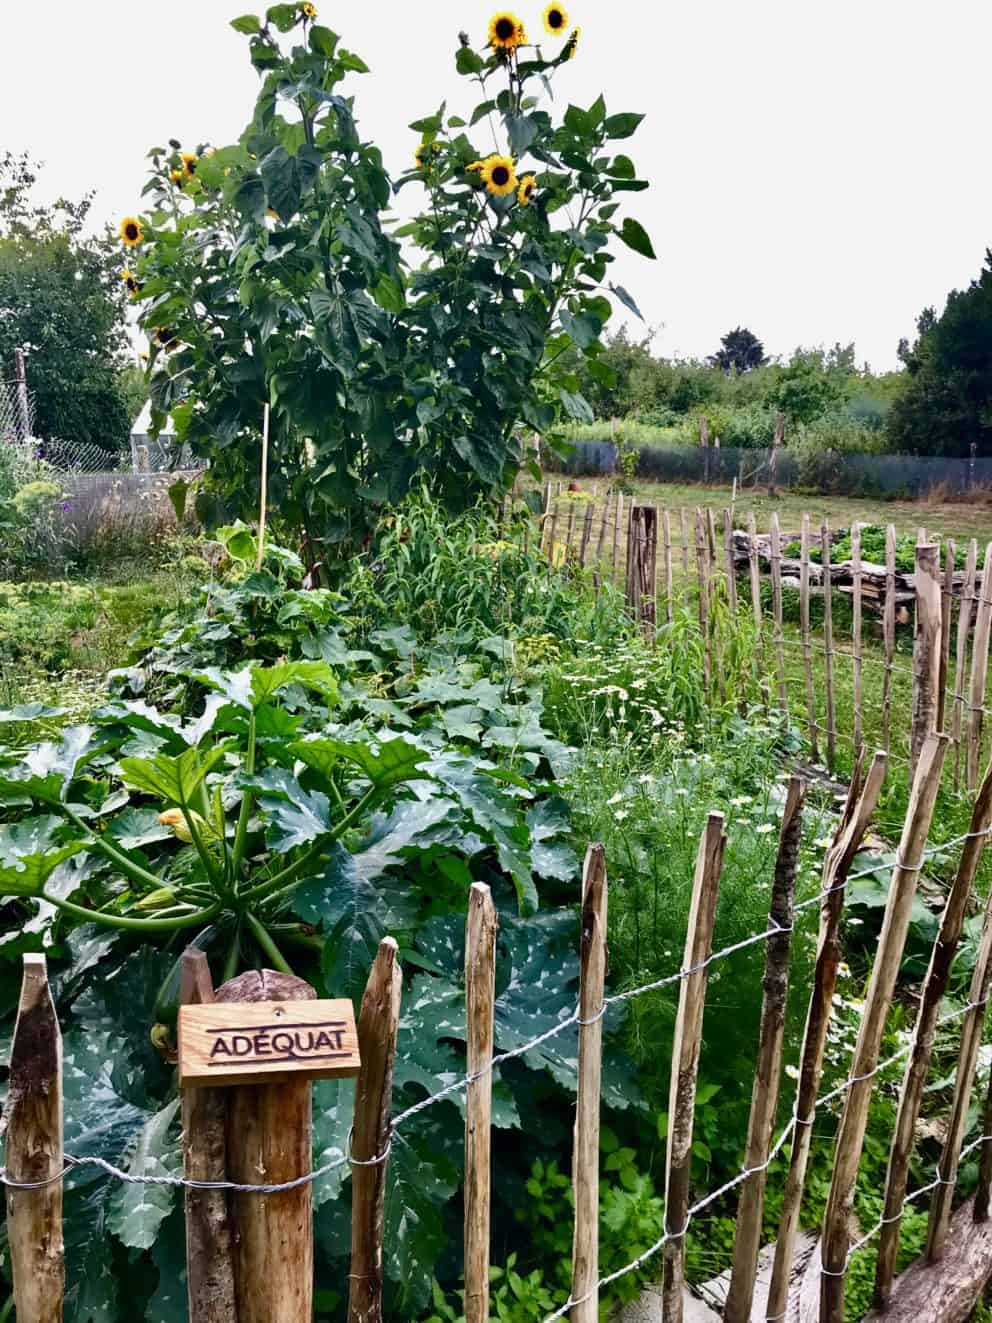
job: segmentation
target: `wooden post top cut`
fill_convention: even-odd
[[[302,1076],[312,1079],[321,1079],[357,1076],[360,1065],[357,1034],[352,1003],[346,999],[182,1005],[179,1014],[179,1087],[244,1085],[254,1083],[277,1083]]]

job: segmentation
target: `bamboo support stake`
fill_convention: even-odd
[[[977,539],[971,539],[966,560],[965,578],[958,618],[956,642],[956,663],[954,689],[953,736],[954,748],[954,791],[958,791],[960,787],[961,759],[961,743],[965,700],[964,690],[972,619],[976,597],[977,565]]]
[[[551,508],[547,552],[550,564],[554,567],[555,561],[555,541],[557,529],[558,517],[558,507],[556,502]]]
[[[928,735],[921,750],[891,883],[887,905],[853,1059],[850,1084],[837,1134],[833,1175],[823,1226],[820,1323],[842,1323],[844,1308],[844,1274],[846,1270],[854,1188],[865,1136],[875,1068],[878,1064],[887,1014],[890,1007],[904,947],[947,746],[946,736]]]
[[[942,1184],[936,1187],[932,1198],[929,1217],[926,1252],[930,1262],[939,1259],[945,1247],[960,1156],[969,1122],[971,1098],[983,1033],[992,969],[992,894],[986,904],[968,999],[970,1009],[962,1025],[961,1044],[947,1134],[938,1169]],[[958,878],[969,875],[973,879],[989,838],[978,834],[988,831],[992,821],[992,763],[987,769],[971,815],[970,836],[965,844],[958,870]]]
[[[833,843],[824,860],[821,891],[826,895],[821,910],[816,962],[800,1060],[795,1110],[798,1121],[793,1137],[789,1170],[784,1191],[766,1317],[777,1319],[785,1315],[797,1232],[812,1140],[812,1123],[821,1082],[825,1050],[841,953],[840,934],[846,879],[878,803],[887,768],[886,755],[877,752],[862,786],[862,760],[856,765],[844,812]]]
[[[967,771],[967,789],[974,792],[978,779],[981,759],[985,694],[989,660],[990,632],[992,628],[992,542],[988,542],[983,565],[981,590],[975,624],[970,692],[970,714]]]
[[[950,656],[950,648],[956,555],[956,547],[953,539],[949,539],[945,548],[944,579],[942,589],[941,640],[937,703],[936,727],[937,731],[946,732],[947,699],[947,690]]]
[[[575,1303],[570,1314],[571,1323],[597,1323],[599,1316],[598,1290],[599,1264],[599,1157],[602,1045],[602,1016],[607,958],[607,922],[608,900],[604,846],[594,843],[587,851],[584,868],[581,943],[578,1084],[573,1175],[575,1217],[571,1298]]]
[[[684,580],[689,578],[689,539],[686,507],[681,507],[680,512],[681,548],[682,571]]]
[[[712,666],[710,636],[709,609],[708,560],[701,509],[696,509],[696,550],[698,585],[698,606],[701,636],[703,645],[703,675],[706,692],[710,693],[712,678]]]
[[[621,528],[623,519],[624,499],[622,493],[618,493],[612,544],[612,578],[616,582],[618,562],[618,550]]]
[[[568,503],[568,514],[565,537],[565,543],[566,551],[565,558],[566,564],[570,560],[572,553],[572,542],[575,518],[575,504],[571,499]]]
[[[227,1323],[236,1316],[236,1300],[232,1233],[226,1191],[189,1189],[185,1190],[186,1251],[189,1316],[192,1323]],[[191,1181],[224,1181],[227,1176],[227,1090],[211,1088],[186,1088],[181,1091],[184,1178]],[[215,996],[207,957],[203,951],[190,947],[181,959],[180,1005],[212,1004]]]
[[[853,588],[852,601],[853,620],[852,631],[853,674],[853,736],[855,757],[860,756],[863,746],[862,679],[862,611],[863,589],[861,538],[861,527],[858,521],[853,522],[850,532],[851,539],[852,583]]]
[[[795,891],[806,784],[794,775],[789,781],[776,862],[768,927],[776,934],[767,940],[758,1048],[744,1164],[749,1174],[741,1188],[730,1281],[723,1315],[724,1323],[750,1323],[760,1249],[767,1170],[780,1087]]]
[[[748,514],[748,553],[751,601],[756,633],[759,640],[762,635],[762,615],[760,570],[758,558],[756,526],[754,512]]]
[[[706,508],[706,537],[707,577],[710,596],[710,612],[709,617],[711,629],[710,639],[713,667],[717,678],[721,702],[725,702],[727,695],[727,680],[726,671],[723,661],[723,638],[721,630],[713,627],[718,618],[716,609],[722,577],[719,570],[719,561],[714,513],[711,507]]]
[[[601,568],[607,527],[609,519],[613,493],[611,489],[606,492],[595,555],[597,571]]]
[[[724,512],[724,550],[728,599],[731,611],[736,614],[738,607],[738,600],[734,548],[733,525],[733,519],[731,510],[727,508]]]
[[[895,650],[896,612],[896,533],[893,524],[888,524],[886,532],[886,580],[883,624],[885,663],[883,679],[882,720],[883,728],[883,743],[887,753],[890,748],[890,724],[893,669]]]
[[[821,527],[821,551],[823,591],[825,701],[826,705],[826,752],[828,769],[833,774],[836,764],[836,710],[834,684],[834,658],[832,608],[833,601],[832,578],[832,545],[829,524],[825,519]]]
[[[810,637],[810,521],[808,513],[804,513],[802,521],[800,579],[800,606],[801,632],[811,758],[815,764],[819,761],[814,681]]]
[[[40,954],[25,954],[23,960],[22,985],[10,1055],[10,1073],[4,1118],[6,1129],[5,1169],[9,1180],[26,1183],[51,1182],[36,1190],[7,1190],[7,1228],[17,1323],[62,1323],[65,1280],[62,1216],[63,1192],[63,1111],[62,1038],[47,978],[46,958]]]
[[[777,512],[772,512],[770,523],[770,557],[773,594],[774,638],[780,709],[784,712],[788,712],[788,693],[786,681],[784,642],[783,602],[781,568],[781,538]]]
[[[233,1193],[230,1202],[237,1323],[296,1323],[313,1315],[313,1227],[311,1186],[307,1185],[265,1197],[247,1193]],[[289,1082],[228,1088],[227,1129],[227,1180],[241,1184],[284,1183],[305,1175],[312,1168],[312,1085],[308,1078]],[[220,1004],[313,1000],[316,994],[305,980],[270,970],[247,972],[223,984],[214,997]]]
[[[939,572],[939,548],[934,544],[918,544],[915,550],[915,586],[916,598],[914,652],[914,672],[910,775],[914,774],[920,750],[926,737],[937,729],[937,720],[941,655],[941,634],[942,608]]]
[[[886,1220],[881,1232],[876,1269],[874,1304],[882,1310],[887,1306],[895,1273],[899,1242],[899,1230],[918,1118],[928,1071],[930,1066],[941,1003],[949,985],[951,969],[959,944],[986,838],[974,833],[966,840],[954,881],[949,892],[920,999],[911,1051],[901,1092],[892,1142],[886,1184],[884,1213]],[[986,777],[972,814],[970,832],[979,833],[987,830],[992,812],[992,775],[991,771]]]
[[[270,415],[270,405],[266,401],[263,412],[263,427],[261,469],[261,485],[258,541],[256,570],[260,572],[263,566],[267,513],[268,466]]]
[[[685,1235],[689,1204],[691,1153],[699,1056],[715,914],[726,839],[723,814],[711,811],[701,837],[696,863],[684,958],[682,969],[692,971],[682,979],[673,1043],[666,1164],[665,1231],[670,1238],[663,1248],[662,1316],[664,1323],[682,1323],[685,1268]]]
[[[387,1153],[391,1134],[390,1113],[394,1063],[400,1012],[402,982],[397,943],[390,937],[381,940],[362,999],[358,1028],[361,1068],[356,1087],[351,1149],[353,1158],[366,1163]],[[382,1258],[386,1165],[385,1159],[376,1164],[352,1168],[352,1248],[349,1287],[348,1323],[381,1323],[383,1280]]]
[[[595,512],[594,504],[590,502],[587,508],[584,520],[580,546],[580,567],[585,570],[588,550],[592,536]]]
[[[466,1091],[464,1221],[465,1323],[486,1323],[489,1318],[489,1276],[490,1272],[492,1061],[494,1041],[495,968],[498,921],[489,886],[476,882],[469,892],[465,958],[467,1045],[467,1072],[471,1080]]]
[[[673,618],[674,595],[670,514],[666,508],[662,513],[663,555],[665,586],[665,611],[666,621],[670,624]]]

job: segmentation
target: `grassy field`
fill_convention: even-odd
[[[774,499],[769,498],[766,488],[751,488],[738,492],[734,508],[736,518],[743,523],[750,513],[754,513],[759,531],[768,531],[771,512],[777,510],[783,530],[798,530],[803,513],[809,513],[816,527],[826,518],[834,528],[848,527],[855,521],[880,524],[893,523],[900,534],[915,534],[920,527],[944,537],[966,540],[973,537],[982,542],[992,539],[992,505],[986,497],[986,504],[944,503],[925,501],[890,502],[784,491]],[[677,511],[682,508],[710,507],[721,511],[731,504],[731,488],[722,486],[673,484],[636,479],[623,482],[623,490],[630,492],[638,501]],[[581,489],[603,497],[612,484],[610,479],[579,478],[574,480]]]

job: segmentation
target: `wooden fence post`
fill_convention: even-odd
[[[947,1134],[938,1169],[942,1184],[937,1186],[932,1197],[928,1226],[926,1253],[930,1262],[941,1258],[946,1242],[960,1155],[969,1121],[971,1097],[985,1022],[992,967],[992,895],[989,894],[968,998],[970,1009],[962,1025],[961,1044]],[[973,879],[988,840],[987,833],[992,822],[992,763],[987,770],[971,815],[970,836],[964,846],[958,876],[970,874]]]
[[[672,551],[670,514],[666,507],[662,514],[662,523],[665,590],[665,611],[667,623],[672,624],[674,601]]]
[[[710,598],[711,645],[713,656],[713,664],[718,683],[721,702],[725,702],[727,694],[727,682],[726,669],[723,663],[723,637],[721,631],[712,627],[717,618],[716,607],[721,580],[714,512],[710,506],[706,508],[707,573]]]
[[[953,539],[948,539],[945,549],[944,579],[942,588],[941,639],[938,690],[938,702],[935,729],[946,733],[947,693],[950,653],[951,628],[954,597],[954,585],[956,554],[956,547]]]
[[[229,1323],[236,1315],[233,1245],[227,1194],[224,1190],[185,1190],[187,1278],[190,1323]],[[202,1087],[181,1089],[184,1178],[193,1181],[223,1181],[227,1179],[227,1089]],[[212,1004],[214,991],[206,953],[190,947],[181,960],[180,1005]]]
[[[63,1118],[62,1039],[49,986],[45,955],[25,954],[23,960],[22,984],[10,1056],[10,1077],[5,1107],[6,1139],[5,1167],[9,1180],[27,1183],[51,1182],[36,1190],[6,1190],[7,1225],[17,1323],[62,1323],[65,1280],[62,1216]]]
[[[396,942],[387,936],[380,943],[363,996],[358,1024],[358,1034],[361,1068],[356,1086],[351,1155],[358,1163],[370,1163],[375,1158],[384,1158],[374,1165],[357,1165],[352,1168],[352,1239],[348,1323],[381,1323],[383,1278],[382,1251],[387,1152],[391,1134],[390,1115],[394,1063],[400,1011],[402,979]],[[302,1314],[295,1323],[302,1323],[311,1316]]]
[[[574,1304],[570,1314],[571,1323],[597,1323],[599,1316],[599,1156],[603,1002],[607,959],[607,921],[608,903],[605,852],[602,844],[593,844],[587,850],[584,869],[580,967],[580,1013],[577,1100],[573,1181],[575,1215],[571,1296]]]
[[[986,684],[989,660],[990,631],[992,627],[992,542],[988,542],[983,563],[981,592],[977,611],[974,636],[970,696],[970,719],[968,749],[968,768],[967,787],[972,792],[977,784],[981,759]]]
[[[624,508],[624,498],[622,492],[618,492],[616,505],[612,544],[612,577],[615,583],[617,577],[618,559],[618,550],[620,539]]]
[[[704,1010],[715,913],[726,840],[723,815],[712,811],[704,828],[697,855],[679,1001],[673,1045],[666,1162],[665,1233],[669,1238],[663,1249],[662,1317],[665,1323],[682,1323],[685,1268],[685,1234],[689,1203],[691,1156],[696,1089]]]
[[[783,605],[781,563],[781,538],[777,512],[772,511],[770,523],[770,557],[773,598],[774,636],[779,696],[779,707],[784,712],[788,712],[789,705],[785,666],[783,622]]]
[[[750,1174],[741,1187],[730,1281],[723,1317],[725,1323],[750,1323],[759,1257],[768,1162],[779,1095],[796,882],[806,784],[794,775],[789,781],[777,855],[768,927],[778,931],[767,940],[758,1048],[744,1164]]]
[[[852,608],[853,614],[852,637],[853,669],[853,734],[855,757],[860,756],[863,746],[862,679],[862,612],[863,588],[861,538],[861,530],[859,521],[854,521],[850,530],[852,570]]]
[[[697,507],[695,521],[697,570],[699,595],[698,604],[700,631],[703,645],[704,683],[707,694],[711,691],[712,667],[709,610],[710,598],[708,568],[708,556],[702,511]]]
[[[680,510],[681,552],[682,567],[683,579],[688,579],[689,573],[689,541],[688,536],[687,513],[686,509],[683,505]]]
[[[886,532],[886,581],[883,625],[885,660],[882,708],[883,744],[887,753],[890,748],[890,721],[892,680],[895,650],[896,612],[896,535],[894,525],[888,524]]]
[[[495,968],[498,921],[489,886],[476,882],[470,888],[466,932],[465,965],[467,1044],[467,1074],[472,1078],[466,1090],[464,1224],[465,1323],[487,1323],[490,1314],[489,1299],[491,1201],[491,1156],[492,1064],[494,1039]]]
[[[783,442],[784,437],[785,419],[784,413],[778,412],[776,416],[773,444],[769,462],[769,472],[768,493],[769,497],[774,499],[777,495],[777,470],[778,452]]]
[[[733,517],[730,509],[725,509],[724,514],[724,548],[725,566],[728,600],[731,611],[736,615],[738,604],[734,543]]]
[[[921,747],[927,736],[937,729],[938,696],[940,671],[942,606],[939,573],[939,548],[934,544],[918,544],[915,550],[915,581],[916,603],[915,619],[913,707],[910,776],[914,775]]]
[[[825,520],[821,527],[821,548],[823,591],[825,697],[826,705],[826,753],[828,769],[833,774],[836,764],[836,711],[834,685],[834,642],[832,618],[832,544],[829,523]]]
[[[966,701],[964,691],[972,617],[976,598],[977,564],[977,542],[974,538],[970,541],[966,561],[965,579],[959,612],[956,640],[956,663],[954,689],[953,737],[954,745],[954,791],[958,791],[960,786],[962,725]]]
[[[592,537],[595,512],[595,504],[591,501],[587,507],[583,525],[580,547],[580,567],[585,570],[589,546]]]
[[[884,1213],[886,1220],[881,1232],[876,1269],[874,1307],[884,1309],[887,1305],[895,1272],[899,1243],[899,1230],[921,1102],[932,1055],[940,1007],[949,983],[952,963],[957,952],[978,868],[986,841],[984,836],[972,834],[965,843],[954,881],[949,892],[921,995],[911,1050],[900,1098],[892,1142],[886,1184]],[[973,809],[970,832],[978,834],[987,830],[992,809],[992,776],[990,772]]]
[[[801,543],[800,594],[801,637],[803,652],[804,672],[811,757],[814,763],[819,762],[818,727],[816,716],[815,694],[810,637],[810,521],[808,513],[804,513],[802,520]]]
[[[614,492],[610,488],[606,493],[595,554],[597,571],[598,574],[601,569],[607,527],[610,515],[611,503]]]
[[[867,778],[861,782],[862,760],[857,763],[851,783],[847,803],[833,843],[825,857],[822,876],[822,902],[816,962],[799,1067],[795,1112],[797,1118],[778,1232],[767,1309],[768,1318],[778,1319],[786,1313],[791,1269],[810,1152],[815,1105],[819,1092],[840,956],[840,930],[848,872],[876,808],[885,777],[887,762],[885,754],[875,753]]]
[[[851,1070],[852,1083],[849,1088],[836,1139],[834,1169],[823,1226],[820,1323],[842,1323],[844,1308],[844,1275],[846,1271],[854,1187],[863,1146],[874,1075],[904,947],[948,741],[941,735],[928,735],[921,750],[895,866]]]
[[[755,665],[758,673],[763,705],[767,709],[769,705],[769,694],[762,648],[763,628],[760,570],[758,558],[755,515],[752,511],[748,516],[747,542],[751,600],[756,639],[758,643],[755,656]]]
[[[311,1317],[313,1308],[313,1240],[312,1191],[310,1185],[268,1196],[233,1192],[230,1203],[235,1271],[235,1291],[238,1323],[294,1323]],[[227,1132],[227,1179],[240,1184],[285,1183],[308,1173],[312,1165],[312,1087],[310,1079],[302,1078],[291,1082],[228,1087]],[[311,1000],[317,995],[306,981],[271,970],[249,971],[221,985],[214,1000],[224,1004]]]
[[[657,508],[652,506],[634,506],[631,510],[631,517],[628,541],[627,598],[632,614],[640,623],[645,639],[653,644],[657,631]]]

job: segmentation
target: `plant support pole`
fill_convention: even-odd
[[[465,1323],[488,1323],[489,1311],[491,1188],[492,1061],[494,1037],[495,968],[498,921],[489,886],[476,881],[469,892],[465,958],[467,1047],[467,1074],[472,1077],[466,1091],[464,1225],[465,1296],[464,1301]]]
[[[815,763],[819,762],[814,681],[810,637],[810,521],[808,513],[804,513],[802,521],[801,544],[800,597],[801,637],[802,643],[811,759]]]
[[[977,784],[981,759],[985,694],[989,660],[990,633],[992,629],[992,542],[988,542],[983,565],[981,590],[975,625],[970,695],[970,722],[968,748],[967,789],[973,792]]]
[[[883,625],[885,664],[883,680],[882,716],[883,744],[887,753],[890,749],[890,727],[892,683],[895,649],[896,611],[896,533],[893,524],[888,524],[886,531],[886,580]]]
[[[836,765],[836,710],[834,685],[833,608],[832,569],[831,555],[832,547],[829,523],[825,520],[821,527],[821,546],[823,593],[825,698],[826,704],[826,752],[828,769],[833,775]]]
[[[959,612],[956,639],[956,663],[954,689],[953,733],[954,751],[954,792],[960,789],[962,729],[966,698],[964,692],[972,618],[976,599],[977,563],[977,541],[973,537],[969,544],[966,561],[965,578]]]

